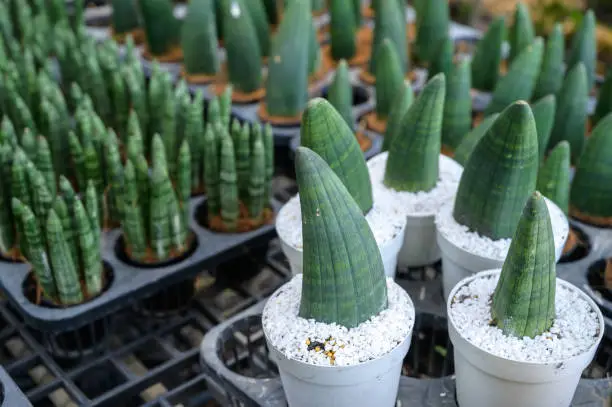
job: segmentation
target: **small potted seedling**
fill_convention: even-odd
[[[121,249],[128,260],[140,267],[159,267],[185,258],[196,245],[195,235],[189,230],[189,199],[191,195],[191,161],[188,143],[182,142],[177,161],[177,176],[174,187],[170,178],[164,145],[160,136],[156,134],[151,145],[152,167],[151,169],[142,153],[128,159],[123,172],[122,217],[121,223],[123,232]]]
[[[441,256],[435,240],[434,217],[440,206],[454,197],[461,174],[462,168],[452,160],[440,154],[442,123],[446,88],[444,74],[438,74],[429,81],[407,111],[400,123],[400,129],[391,142],[388,153],[382,153],[368,161],[368,165],[376,199],[387,202],[399,212],[398,216],[405,217],[407,222],[406,231],[399,255],[398,263],[400,267],[424,266],[436,262]]]
[[[186,17],[181,30],[181,43],[184,59],[181,74],[189,82],[195,84],[208,84],[214,80],[220,69],[218,43],[213,0],[194,0],[189,3]]]
[[[309,38],[312,25],[312,18],[311,13],[307,11],[309,7],[309,2],[304,0],[295,0],[288,5],[273,42],[268,64],[268,73],[265,99],[259,104],[258,115],[262,121],[281,126],[293,126],[300,123],[302,113],[308,100],[308,88],[309,62],[311,47],[309,41],[305,41],[304,38]]]
[[[223,24],[223,33],[224,45],[227,57],[226,61],[227,77],[219,78],[213,89],[216,94],[221,94],[228,84],[232,84],[232,101],[238,103],[253,103],[265,97],[265,90],[262,71],[262,55],[256,29],[248,8],[243,0],[222,0],[221,5]]]
[[[315,98],[309,102],[302,121],[301,134],[301,145],[313,150],[322,157],[337,175],[359,206],[372,230],[382,257],[386,275],[395,276],[398,253],[404,239],[405,219],[401,216],[398,208],[384,196],[373,193],[372,184],[363,154],[352,131],[337,111],[325,99]],[[293,274],[301,273],[303,269],[303,241],[300,195],[296,195],[282,207],[276,221],[276,229],[280,239],[282,248],[289,261]]]
[[[113,39],[122,44],[125,40],[127,35],[131,35],[136,43],[141,43],[144,39],[144,32],[140,26],[140,18],[138,14],[137,6],[135,1],[117,0],[112,0],[112,12],[111,31]]]
[[[278,366],[283,387],[289,406],[298,407],[333,405],[337,407],[369,406],[392,407],[396,402],[402,361],[408,350],[415,316],[413,304],[407,293],[389,278],[385,278],[383,262],[372,231],[364,217],[362,209],[332,169],[317,154],[305,147],[299,147],[296,152],[296,170],[298,186],[301,196],[302,226],[304,246],[304,271],[276,291],[268,301],[262,313],[263,330],[272,359]]]
[[[389,39],[385,39],[377,49],[376,60],[376,75],[375,92],[376,102],[374,111],[368,113],[365,117],[366,124],[369,129],[381,134],[385,132],[388,117],[396,94],[401,91],[404,80],[404,73],[400,59],[394,45]]]
[[[508,255],[501,269],[484,271],[461,281],[454,287],[448,299],[449,335],[454,347],[457,400],[460,405],[474,407],[506,407],[525,406],[554,407],[569,406],[583,371],[591,362],[604,333],[604,322],[602,314],[593,301],[578,288],[556,277],[555,246],[549,213],[543,197],[536,190],[527,201],[512,240]]]
[[[500,114],[477,144],[467,159],[454,202],[450,201],[441,207],[436,215],[437,241],[442,253],[444,293],[446,297],[458,281],[476,272],[501,266],[505,258],[525,203],[535,189],[539,160],[537,130],[531,109],[525,101],[518,101],[509,106]],[[555,260],[559,259],[568,234],[568,224],[566,216],[554,203],[545,199],[550,211],[555,245]]]
[[[259,124],[239,123],[235,120],[229,130],[219,121],[208,123],[204,139],[203,163],[204,169],[204,180],[207,193],[206,210],[206,226],[217,232],[232,233],[248,232],[273,221],[274,213],[270,205],[270,188],[273,171],[273,143],[271,130],[269,126],[262,128]]]
[[[376,83],[377,67],[379,50],[387,39],[394,47],[397,54],[403,75],[407,75],[409,71],[408,44],[404,14],[400,12],[400,6],[397,0],[392,1],[382,1],[377,4],[373,37],[369,62],[368,66],[363,68],[359,76],[360,80],[366,84],[373,85]]]
[[[47,306],[63,307],[81,304],[101,294],[108,283],[109,276],[105,274],[101,257],[100,234],[97,200],[97,195],[92,183],[89,184],[84,203],[74,192],[68,182],[60,195],[52,196],[41,175],[31,165],[28,172],[35,179],[39,179],[34,190],[34,199],[31,206],[16,198],[12,199],[13,212],[21,234],[20,243],[27,262],[31,264],[36,283],[36,294],[35,303]]]
[[[175,17],[173,13],[173,3],[169,0],[138,0],[139,8],[143,23],[146,41],[143,56],[150,60],[154,59],[160,62],[179,62],[183,57],[182,50],[180,46],[180,22]]]
[[[442,125],[442,153],[452,157],[455,150],[461,142],[466,134],[470,131],[472,122],[472,100],[470,92],[471,87],[470,64],[470,60],[466,59],[451,65],[447,77],[446,92]]]

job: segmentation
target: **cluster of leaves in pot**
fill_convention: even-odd
[[[241,124],[235,119],[229,127],[228,121],[219,115],[219,104],[214,98],[209,105],[207,126],[202,142],[203,168],[202,174],[207,193],[208,217],[209,226],[213,229],[232,232],[251,230],[270,220],[269,204],[271,196],[271,183],[274,167],[274,151],[272,131],[270,125],[252,124],[247,123]]]

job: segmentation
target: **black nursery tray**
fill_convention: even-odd
[[[27,399],[23,394],[19,388],[7,373],[1,366],[0,369],[0,407],[32,407],[31,403]]]
[[[33,328],[48,332],[68,331],[100,319],[118,309],[134,303],[146,296],[156,292],[194,276],[206,268],[235,257],[244,252],[246,248],[264,245],[276,235],[274,224],[265,225],[255,230],[244,233],[217,233],[205,228],[198,223],[197,212],[206,201],[206,197],[196,197],[191,200],[191,217],[190,228],[196,238],[195,246],[189,256],[161,267],[138,266],[126,259],[120,250],[122,229],[116,229],[104,234],[102,258],[110,272],[110,282],[106,290],[99,296],[83,304],[62,308],[54,308],[37,305],[28,298],[24,285],[30,271],[30,265],[23,263],[0,262],[0,284],[10,302],[23,316],[27,324]],[[271,202],[272,207],[276,213],[281,205],[276,201]]]
[[[237,406],[288,407],[276,365],[269,358],[261,325],[261,313],[265,302],[252,307],[224,323],[210,330],[205,336],[201,346],[201,362],[209,388],[218,402],[224,406]],[[410,350],[404,361],[396,406],[435,407],[456,407],[452,345],[446,331],[446,319],[439,315],[417,312]],[[586,369],[580,382],[572,403],[572,407],[601,407],[608,398],[612,389],[611,379],[591,379],[594,369],[601,374],[602,368],[609,374],[611,357],[610,339],[607,335],[597,353],[594,365]]]

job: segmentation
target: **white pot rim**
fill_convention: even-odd
[[[277,217],[276,216],[277,221],[275,223],[275,229],[278,237],[285,245],[298,252],[301,253],[303,252],[303,247],[298,248],[294,245],[289,243],[285,238],[279,231],[278,224],[279,224],[278,220],[280,217],[281,212],[285,209],[286,205],[283,205],[279,211]],[[385,248],[394,244],[398,236],[404,236],[407,225],[407,222],[402,222],[402,227],[398,229],[396,233],[392,237],[388,239],[382,244],[377,244],[378,249]]]
[[[474,258],[481,262],[502,262],[505,260],[506,256],[502,258],[488,256],[484,256],[466,248],[462,247],[456,242],[461,239],[454,239],[447,235],[444,230],[438,227],[437,218],[442,211],[447,209],[448,206],[452,206],[454,210],[454,200],[443,205],[442,205],[439,212],[436,215],[436,229],[438,237],[443,241],[443,245],[452,246],[457,250]],[[561,244],[561,248],[562,248],[569,234],[570,225],[568,218],[555,203],[545,197],[544,198],[549,207],[552,206],[561,214],[563,214],[564,221],[564,225],[563,229],[565,238]],[[555,252],[558,248],[555,244]],[[507,240],[505,239],[497,239],[500,240]]]
[[[269,338],[264,324],[262,324],[262,328],[267,345],[272,348],[283,358],[297,365],[307,367],[313,369],[327,372],[333,370],[342,371],[361,368],[370,364],[372,364],[386,357],[402,348],[406,343],[411,341],[412,335],[414,328],[416,311],[410,295],[406,295],[408,300],[409,308],[412,318],[412,325],[406,337],[400,342],[386,353],[376,358],[356,364],[347,366],[325,365],[315,365],[289,358],[276,347]],[[274,292],[269,298],[271,299],[288,283],[285,283]],[[263,308],[262,317],[266,312],[266,307]],[[393,284],[398,285],[394,280]]]
[[[488,277],[495,274],[500,274],[501,269],[497,269],[485,270],[463,279],[453,287],[449,296],[449,301],[447,301],[447,310],[448,322],[457,334],[457,338],[463,342],[485,354],[489,357],[509,364],[513,364],[528,367],[540,367],[553,365],[561,363],[568,364],[581,358],[586,354],[595,351],[602,339],[605,332],[605,327],[604,318],[599,308],[591,298],[586,293],[567,281],[557,278],[557,283],[578,294],[584,300],[588,303],[597,316],[599,323],[599,333],[597,338],[589,348],[576,355],[563,359],[545,362],[518,361],[502,357],[489,352],[468,340],[463,336],[453,320],[451,309],[452,301],[459,289],[477,279]]]

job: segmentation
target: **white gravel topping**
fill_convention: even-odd
[[[388,298],[388,308],[360,325],[351,329],[335,324],[328,324],[305,319],[298,316],[301,296],[302,274],[298,274],[290,281],[281,287],[267,302],[262,315],[263,329],[272,345],[290,359],[314,365],[327,366],[351,366],[381,357],[391,351],[405,340],[411,333],[414,323],[415,314],[413,305],[407,293],[391,279],[387,278]],[[314,345],[322,343],[318,351]],[[325,352],[333,352],[333,358]]]
[[[473,254],[496,260],[505,260],[511,243],[511,239],[503,239],[493,240],[468,229],[468,227],[457,222],[454,218],[452,213],[454,208],[454,198],[452,202],[448,202],[440,208],[435,220],[437,226],[437,230],[448,240],[458,247]],[[545,198],[551,221],[555,248],[558,248],[564,244],[567,238],[569,231],[569,227],[567,218],[563,212],[549,199]]]
[[[396,207],[379,197],[374,192],[374,199],[372,208],[365,217],[373,233],[378,246],[381,247],[386,243],[392,240],[404,228],[406,221],[405,217],[398,212]],[[298,193],[282,207],[277,216],[276,221],[276,229],[279,236],[284,242],[300,251],[303,250],[301,209]]]
[[[398,208],[396,210],[406,215],[415,216],[434,216],[442,205],[450,200],[454,199],[463,170],[463,167],[452,159],[440,154],[439,163],[439,179],[437,184],[431,191],[414,193],[398,191],[384,186],[384,178],[388,156],[388,152],[383,152],[370,159],[367,163],[373,187],[373,194],[377,200],[388,202]]]
[[[480,349],[500,357],[515,361],[548,364],[562,361],[587,351],[596,343],[600,333],[600,321],[597,313],[583,297],[578,288],[565,286],[557,278],[555,306],[556,310],[556,318],[550,330],[532,339],[528,337],[520,338],[504,335],[501,329],[489,325],[491,318],[491,299],[499,278],[499,272],[477,278],[458,290],[450,306],[450,320],[461,336]]]

